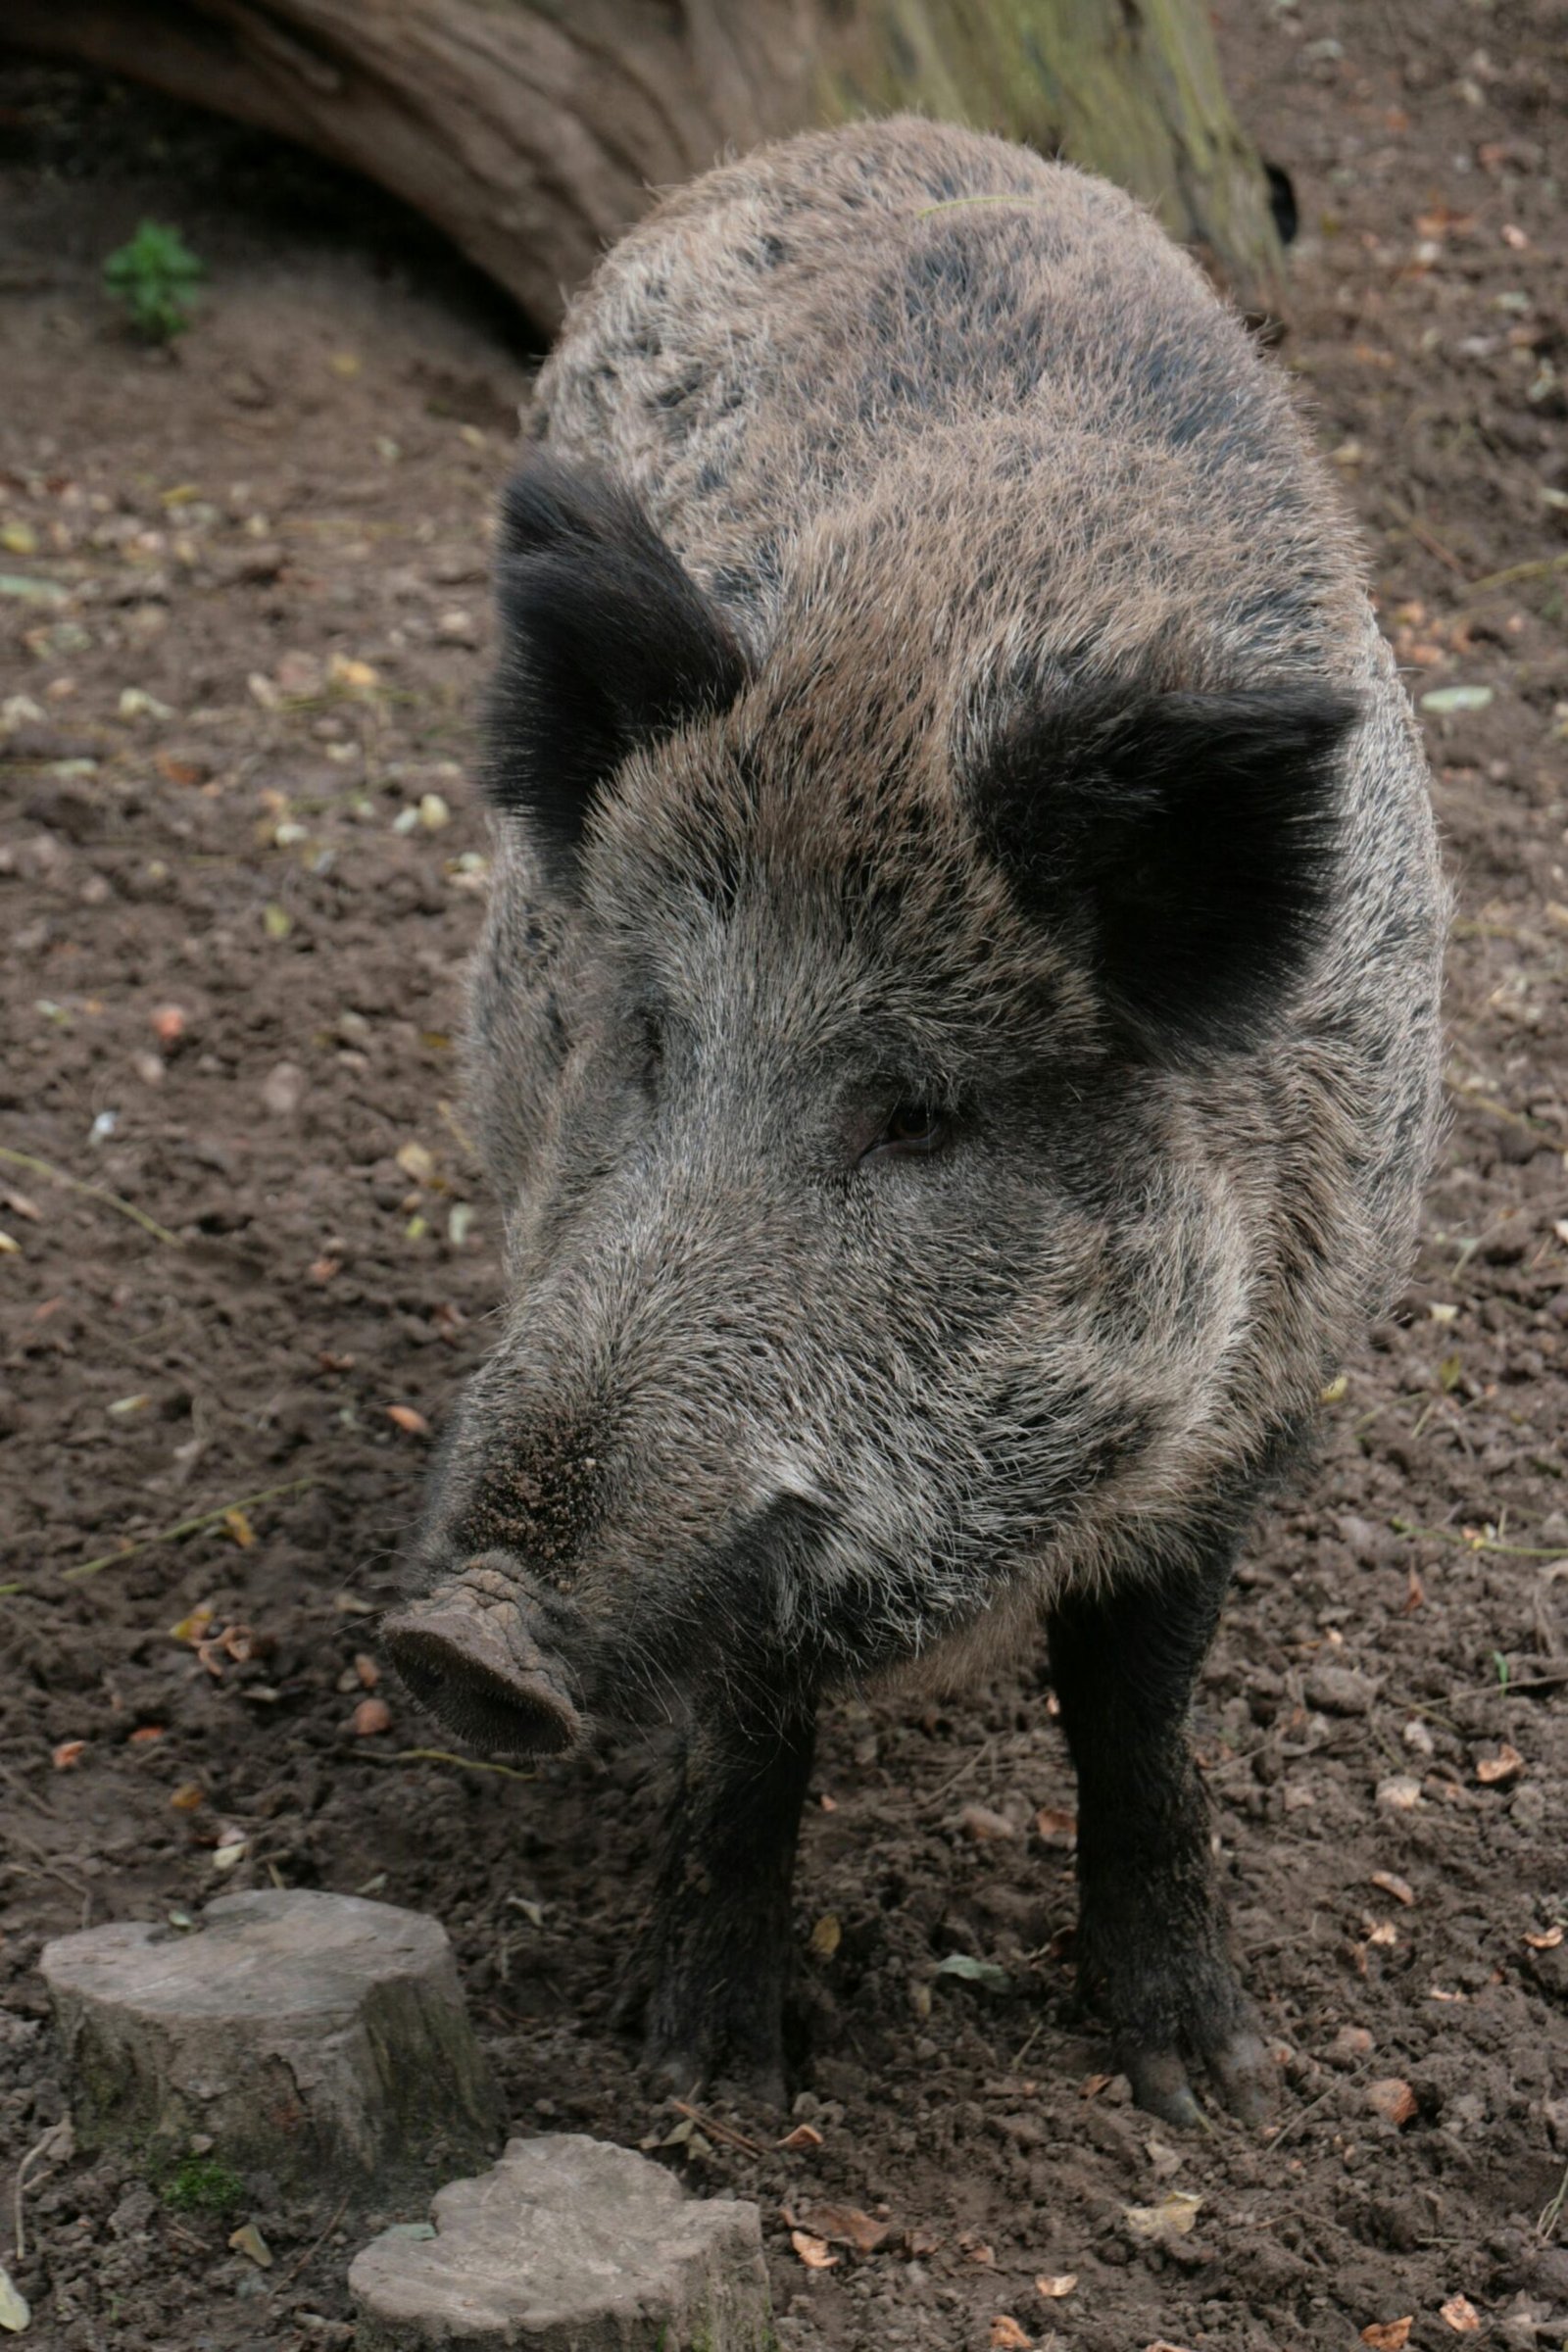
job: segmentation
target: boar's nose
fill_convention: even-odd
[[[395,1669],[414,1696],[473,1746],[534,1754],[561,1753],[579,1743],[584,1726],[564,1688],[559,1666],[546,1655],[527,1629],[515,1568],[503,1555],[488,1554],[472,1561],[430,1594],[382,1621],[382,1638]]]

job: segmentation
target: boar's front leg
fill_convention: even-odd
[[[1229,2105],[1248,2121],[1258,2122],[1268,2109],[1271,2072],[1250,2004],[1238,1984],[1227,1950],[1226,1921],[1210,1856],[1208,1804],[1188,1740],[1187,1718],[1192,1689],[1213,1634],[1230,1572],[1233,1548],[1227,1543],[1203,1568],[1151,1573],[1147,1581],[1063,1600],[1050,1619],[1052,1671],[1078,1778],[1079,1983],[1114,2033],[1117,2059],[1140,2105],[1170,2122],[1187,2126],[1202,2120],[1186,2073],[1191,2061],[1203,2064]]]
[[[791,1883],[800,1820],[814,1752],[815,1723],[813,1708],[764,1722],[716,1711],[696,1722],[688,1736],[664,1857],[634,1979],[645,1991],[644,2056],[672,2086],[683,2093],[717,2077],[736,2080],[777,2106],[785,2099],[782,2016],[792,1946]]]

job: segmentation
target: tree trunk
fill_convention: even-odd
[[[1255,317],[1283,310],[1281,256],[1258,159],[1234,119],[1221,86],[1203,0],[7,0],[5,36],[36,51],[97,66],[283,135],[366,173],[423,213],[549,331],[606,245],[640,215],[654,189],[690,177],[722,154],[815,122],[908,108],[995,129],[1101,172],[1148,200]]]

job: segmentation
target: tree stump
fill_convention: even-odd
[[[453,2181],[434,2198],[435,2233],[422,2239],[400,2228],[383,2232],[355,2258],[348,2279],[360,2314],[356,2340],[361,2352],[425,2352],[436,2345],[529,2346],[532,2352],[760,2352],[773,2341],[757,2206],[732,2199],[693,2200],[666,2171],[644,2157],[582,2135],[564,2134],[510,2141],[500,2162],[480,2178]]]
[[[860,115],[909,109],[1009,135],[1106,174],[1152,204],[1172,233],[1200,251],[1249,313],[1277,317],[1284,303],[1282,259],[1261,164],[1227,103],[1203,0],[691,0],[659,9],[631,0],[5,0],[5,36],[36,50],[107,69],[308,145],[379,182],[433,220],[547,332],[603,249],[644,211],[650,195],[765,138]]]
[[[466,2017],[446,1934],[437,1921],[395,1906],[314,1891],[246,1892],[213,1901],[194,1931],[122,1921],[47,1944],[40,1959],[73,2079],[73,2115],[81,2144],[128,2147],[154,2172],[169,2170],[199,2136],[218,2162],[267,2170],[290,2184],[383,2185],[488,2155],[500,2131],[499,2102]]]

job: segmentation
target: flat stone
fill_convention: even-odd
[[[466,2017],[447,1936],[437,1921],[396,1906],[308,1890],[271,1890],[224,1896],[209,1904],[194,1931],[149,1922],[121,1921],[47,1944],[40,1960],[73,2078],[73,2112],[83,2146],[126,2146],[152,2166],[166,2166],[187,2153],[193,2133],[207,2136],[216,2161],[264,2167],[289,2181],[352,2186],[439,2173],[489,2155],[500,2132],[500,2104]]]
[[[509,2142],[501,2161],[481,2177],[450,2182],[433,2200],[436,2236],[420,2238],[394,2229],[373,2239],[353,2262],[348,2280],[359,2311],[358,2352],[424,2352],[427,2346],[527,2346],[530,2352],[762,2352],[773,2340],[758,2208],[747,2201],[692,2199],[668,2172],[647,2158],[583,2135],[562,2134]]]

